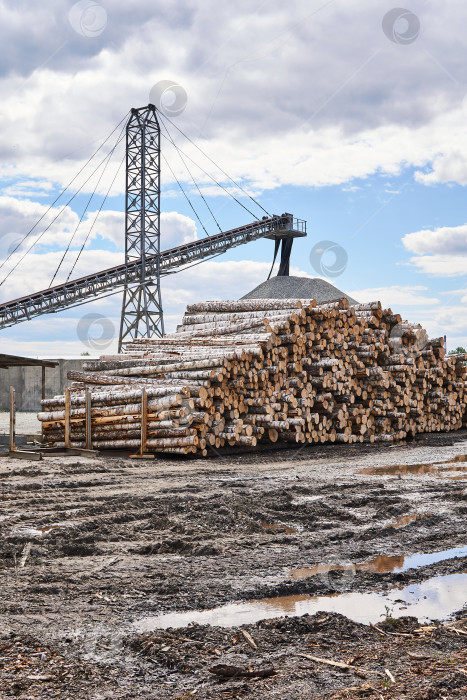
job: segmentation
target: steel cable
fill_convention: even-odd
[[[0,265],[0,270],[26,239],[34,230],[69,188],[77,178],[89,164],[101,149],[107,142],[115,132],[126,119],[129,113],[127,113],[109,135],[101,144],[98,148],[72,179],[65,187],[31,229],[26,233],[18,244],[10,253],[4,261]]]

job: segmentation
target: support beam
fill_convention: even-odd
[[[293,242],[294,238],[282,238],[281,241],[281,257],[279,270],[277,276],[289,276],[290,264],[290,260]]]
[[[14,387],[10,386],[9,407],[10,414],[9,417],[9,451],[12,452],[16,450],[16,414],[15,395],[15,391]]]
[[[71,409],[71,404],[70,391],[67,387],[65,390],[65,405],[64,428],[64,437],[65,449],[69,449],[71,446],[70,436],[71,432],[71,423],[70,419]]]
[[[126,284],[139,282],[141,265],[138,260],[132,263],[119,265],[57,286],[4,303],[0,305],[0,329],[12,326],[39,316],[78,306],[95,298],[101,297],[122,289]],[[230,230],[163,251],[159,256],[151,255],[146,257],[146,278],[157,277],[158,264],[161,276],[182,269],[186,266],[221,254],[235,247],[263,238],[285,237],[291,234],[298,236],[306,236],[306,222],[296,219],[290,214],[283,214],[264,219]]]
[[[125,253],[125,263],[127,267],[136,261],[139,266],[138,279],[136,285],[127,272],[122,308],[118,351],[121,352],[122,344],[139,337],[163,337],[164,330],[160,283],[160,129],[154,105],[149,104],[146,108],[132,109],[126,131],[126,204]],[[155,265],[154,274],[148,275],[147,257],[152,255]]]
[[[92,450],[92,441],[91,418],[91,393],[88,388],[86,388],[85,395],[85,446],[86,450]]]
[[[45,365],[42,365],[42,399],[43,401],[46,397],[46,370]]]

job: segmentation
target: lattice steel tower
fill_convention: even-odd
[[[141,258],[138,283],[126,281],[123,299],[119,340],[119,353],[122,348],[122,344],[138,337],[162,336],[164,332],[163,314],[161,298],[159,261],[160,253],[160,128],[154,105],[150,104],[145,107],[131,110],[131,114],[126,127],[126,187],[125,266]],[[146,258],[150,255],[157,255],[156,274],[146,278]]]

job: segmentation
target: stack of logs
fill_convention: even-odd
[[[465,420],[465,355],[445,356],[443,339],[429,339],[420,326],[409,324],[377,302],[349,307],[347,299],[318,305],[313,300],[265,300],[215,301],[189,305],[178,331],[159,339],[138,339],[127,345],[123,354],[85,363],[83,372],[69,372],[67,377],[75,382],[67,394],[42,401],[44,411],[39,414],[47,444],[56,446],[93,447],[97,449],[123,449],[181,454],[197,453],[202,455],[225,446],[256,446],[258,442],[288,443],[367,442],[400,440],[421,432],[448,431],[461,428]]]

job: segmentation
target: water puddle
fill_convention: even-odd
[[[278,524],[274,524],[260,523],[261,527],[266,530],[282,532],[289,535],[293,534],[297,534],[298,530],[295,528],[289,527],[282,525]]]
[[[443,465],[452,464],[467,463],[467,455],[458,455],[447,460],[431,463],[409,464],[400,464],[378,467],[369,467],[359,470],[358,474],[375,475],[390,475],[394,476],[403,475],[416,475],[433,474],[436,476],[444,476],[444,472],[452,471],[461,472],[467,471],[467,467],[454,467],[444,468]],[[463,479],[467,479],[467,474],[449,478]]]
[[[290,572],[291,579],[298,580],[305,579],[317,575],[324,575],[334,571],[347,571],[351,570],[362,571],[368,571],[374,573],[399,573],[404,572],[410,569],[419,568],[450,559],[467,556],[467,546],[466,546],[430,553],[424,553],[407,556],[400,555],[390,556],[380,555],[359,564],[344,563],[322,564],[318,564],[311,567],[301,568],[295,569]]]
[[[446,560],[452,559],[458,557],[463,557],[467,556],[467,545],[446,550],[430,553],[415,554],[404,558],[404,562],[401,568],[393,569],[396,573],[400,571],[406,571],[409,569],[423,567]]]
[[[184,627],[194,622],[205,625],[228,627],[254,623],[263,619],[286,616],[312,615],[320,611],[340,613],[357,622],[365,624],[382,622],[389,610],[391,617],[410,615],[417,617],[421,622],[433,619],[443,620],[462,608],[467,603],[467,573],[435,577],[419,584],[413,584],[404,588],[395,588],[385,593],[370,592],[366,593],[354,592],[315,597],[304,595],[296,595],[232,604],[209,610],[167,614],[149,617],[133,623],[137,631],[144,632],[161,629]]]

